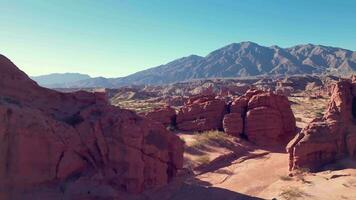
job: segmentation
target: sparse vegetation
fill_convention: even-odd
[[[217,131],[205,131],[207,132],[197,133],[193,133],[196,135],[196,139],[190,146],[190,147],[195,148],[202,148],[206,145],[208,144],[213,145],[224,146],[231,145],[231,141],[229,139],[230,136],[223,132]]]
[[[299,125],[301,129],[313,119],[317,117],[322,117],[325,111],[328,102],[328,98],[308,98],[308,94],[304,93],[300,93],[292,97],[289,97],[290,101],[294,102],[291,106],[294,114]]]
[[[210,162],[210,159],[209,155],[203,155],[201,156],[196,159],[196,163],[197,162],[202,165],[202,164],[206,164]]]
[[[304,183],[310,183],[309,181],[305,180],[304,176],[309,173],[310,173],[310,169],[308,168],[299,168],[295,170],[294,175],[295,176],[297,180],[302,181]]]
[[[280,196],[286,200],[293,200],[308,196],[311,196],[309,195],[298,188],[296,187],[286,187],[288,188],[283,188],[281,193]]]
[[[323,117],[324,113],[324,109],[320,108],[316,110],[315,115],[315,116],[319,118],[322,117]]]
[[[139,113],[142,112],[146,112],[154,110],[154,109],[162,106],[162,103],[152,102],[148,102],[144,100],[122,100],[112,99],[111,102],[112,104],[121,108],[123,108],[133,110]]]

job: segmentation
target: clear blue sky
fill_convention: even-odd
[[[356,50],[356,0],[208,0],[52,0],[0,0],[0,53],[5,55],[15,62],[21,69],[31,75],[37,75],[55,72],[80,72],[95,76],[117,77],[127,75],[137,71],[162,64],[180,57],[195,54],[204,56],[211,51],[233,42],[250,41],[269,46],[276,44],[283,47],[287,47],[303,43],[310,43],[336,46]]]

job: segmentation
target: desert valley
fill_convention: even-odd
[[[0,59],[0,185],[0,199],[158,199],[162,200],[195,199],[321,199],[356,199],[356,76],[352,76],[356,58],[356,52],[328,47],[306,46],[303,53],[314,73],[300,72],[297,64],[282,61],[278,66],[285,69],[284,73],[269,72],[258,76],[217,77],[222,74],[216,74],[211,77],[194,79],[190,77],[171,83],[139,83],[121,86],[102,87],[102,83],[93,82],[89,79],[81,81],[99,84],[82,87],[76,80],[77,86],[48,89],[40,86],[3,55]],[[219,60],[236,59],[241,62],[262,63],[254,53],[259,49],[249,42],[234,45],[240,48],[224,47]],[[175,67],[168,67],[172,74],[186,64],[182,59],[173,62]],[[316,63],[323,61],[335,64],[331,69],[321,68]],[[278,51],[273,55],[273,63],[280,58]],[[63,81],[67,74],[57,74]],[[196,65],[189,60],[190,66]],[[205,59],[209,61],[211,53]],[[158,67],[154,73],[163,68]]]
[[[0,0],[0,200],[356,200],[356,0],[351,0],[166,0],[46,0]]]

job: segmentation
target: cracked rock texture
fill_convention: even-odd
[[[223,117],[226,112],[226,105],[224,101],[220,99],[216,99],[214,95],[204,95],[202,96],[191,97],[188,101],[178,112],[176,119],[176,123],[177,129],[185,131],[196,131],[217,130],[222,130],[222,121]]]
[[[162,124],[141,117],[129,110],[119,109],[108,104],[104,93],[90,93],[86,92],[62,93],[39,87],[35,82],[31,80],[8,59],[0,55],[0,199],[20,199],[27,198],[25,193],[36,193],[40,194],[53,192],[53,194],[74,196],[85,194],[98,195],[107,195],[114,191],[137,193],[146,189],[166,184],[182,166],[183,158],[183,145],[179,138],[166,130]]]
[[[295,135],[296,129],[296,122],[287,97],[269,92],[258,90],[250,90],[233,101],[230,106],[230,113],[225,116],[223,121],[224,131],[229,134],[236,136],[243,136],[248,138],[248,140],[258,145],[265,146],[271,146],[285,144]]]
[[[155,109],[155,110],[141,114],[144,116],[154,121],[160,122],[165,126],[174,126],[176,122],[176,110],[169,106],[163,106],[165,107]]]
[[[337,83],[332,87],[331,94],[331,98],[326,111],[323,117],[314,119],[310,124],[291,140],[287,147],[290,157],[290,170],[301,168],[308,168],[311,170],[317,170],[324,165],[343,157],[348,156],[352,158],[356,158],[356,125],[355,121],[356,117],[356,80],[354,76],[353,80],[343,80]]]

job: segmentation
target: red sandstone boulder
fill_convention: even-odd
[[[242,116],[241,118],[241,113],[229,113],[224,116],[223,123],[223,127],[225,132],[231,135],[238,137],[243,133],[244,122]]]
[[[317,170],[324,165],[346,156],[355,157],[356,139],[356,125],[354,124],[356,109],[356,102],[352,92],[356,86],[356,83],[351,83],[353,82],[345,80],[339,82],[332,87],[332,95],[326,112],[322,118],[315,119],[305,128],[288,144],[287,149],[290,155],[290,170],[301,168],[308,168],[312,170]]]
[[[175,176],[177,170],[181,168],[183,163],[183,145],[179,138],[168,131],[162,124],[140,117],[133,112],[128,110],[119,109],[108,104],[104,93],[89,93],[85,92],[69,93],[61,93],[39,87],[5,57],[0,57],[0,184],[0,197],[6,199],[28,199],[27,197],[38,199],[35,194],[40,196],[49,191],[53,197],[73,199],[87,195],[99,196],[117,191],[123,191],[136,193],[148,188],[164,185]],[[100,190],[95,185],[100,185]]]
[[[185,131],[202,131],[218,129],[222,129],[222,123],[223,117],[226,112],[226,106],[224,101],[217,99],[213,96],[204,96],[200,97],[196,97],[189,99],[188,103],[181,108],[180,109],[177,115],[176,121],[177,129]]]
[[[279,144],[285,144],[294,136],[296,129],[296,122],[288,100],[285,96],[274,94],[270,92],[265,92],[258,90],[249,90],[246,94],[233,101],[230,107],[231,114],[225,115],[223,124],[225,132],[232,135],[245,135],[252,142],[259,145],[268,146]]]
[[[165,107],[156,109],[150,112],[145,113],[144,116],[154,121],[160,122],[165,126],[173,125],[175,124],[176,114],[176,110],[168,106]]]
[[[240,114],[246,113],[247,109],[247,105],[250,97],[244,96],[242,96],[238,98],[231,103],[230,110],[231,113],[242,113]]]
[[[275,94],[268,92],[265,93],[257,94],[251,97],[248,103],[248,110],[246,116],[246,134],[249,139],[257,144],[285,144],[295,135],[296,127],[296,121],[288,100],[285,96]]]

